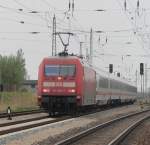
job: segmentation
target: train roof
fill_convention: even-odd
[[[50,59],[54,60],[61,59],[63,60],[66,59],[64,60],[69,59],[76,59],[80,60],[80,58],[76,56],[52,56],[48,57],[45,57],[44,60]]]

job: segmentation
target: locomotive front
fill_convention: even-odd
[[[61,58],[57,58],[53,57],[55,58],[47,58],[43,60],[39,68],[38,81],[38,93],[39,97],[38,99],[40,104],[44,109],[48,110],[50,114],[61,113],[66,113],[71,112],[71,113],[76,110],[78,104],[80,104],[80,98],[78,97],[81,91],[81,87],[76,84],[82,84],[78,81],[81,81],[81,78],[78,77],[82,76],[79,74],[80,72],[79,66],[80,64],[78,59],[66,58],[65,57]]]

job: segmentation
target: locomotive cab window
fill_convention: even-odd
[[[58,76],[59,74],[59,65],[45,65],[45,75],[48,76]]]
[[[60,75],[65,76],[74,76],[75,74],[75,65],[60,65]]]
[[[45,65],[45,75],[48,76],[59,76],[57,75],[64,76],[75,76],[75,72],[76,70],[75,65]]]

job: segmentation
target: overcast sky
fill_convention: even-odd
[[[124,0],[75,0],[75,9],[72,17],[70,15],[70,20],[71,30],[77,30],[90,32],[91,27],[94,31],[102,31],[104,32],[99,34],[95,33],[93,35],[94,43],[93,51],[94,59],[93,64],[102,69],[107,70],[109,63],[114,63],[114,71],[120,71],[124,76],[135,80],[135,71],[139,69],[139,63],[142,62],[146,63],[148,68],[150,65],[150,44],[149,39],[150,17],[150,4],[149,0],[139,0],[140,4],[137,10],[137,0],[127,0],[127,10],[124,9]],[[26,61],[26,66],[30,79],[37,79],[38,66],[43,58],[51,55],[51,48],[52,18],[55,13],[57,21],[57,31],[64,31],[68,30],[69,22],[67,18],[70,13],[67,13],[69,0],[5,0],[0,0],[0,55],[6,55],[15,54],[18,49],[22,48],[23,50]],[[83,43],[83,51],[85,55],[85,48],[89,46],[89,33],[79,33],[79,31],[73,31],[76,35],[70,38],[69,53],[73,52],[79,55],[79,42],[86,42],[84,38],[87,38],[87,44]],[[61,51],[63,47],[58,37],[57,39],[57,45],[58,51]],[[100,12],[95,11],[99,9],[105,10]],[[33,11],[37,11],[39,13],[30,13]],[[32,32],[41,32],[34,34]],[[64,41],[67,38],[63,37]],[[72,4],[73,0],[70,0]],[[108,40],[106,44],[106,39]]]

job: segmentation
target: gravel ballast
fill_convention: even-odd
[[[150,119],[149,119],[145,121],[131,132],[127,137],[128,138],[125,138],[120,145],[150,145]]]
[[[70,119],[66,121],[63,121],[47,125],[41,126],[43,127],[39,127],[32,129],[30,129],[16,133],[8,134],[9,135],[0,136],[0,145],[44,145],[48,145],[53,144],[58,141],[62,140],[62,139],[74,134],[75,133],[77,133],[86,129],[93,126],[107,121],[127,114],[130,113],[136,112],[141,110],[141,108],[137,105],[130,105],[128,106],[121,107],[115,108],[110,110],[102,111],[98,113],[93,114],[84,116],[77,118]]]

